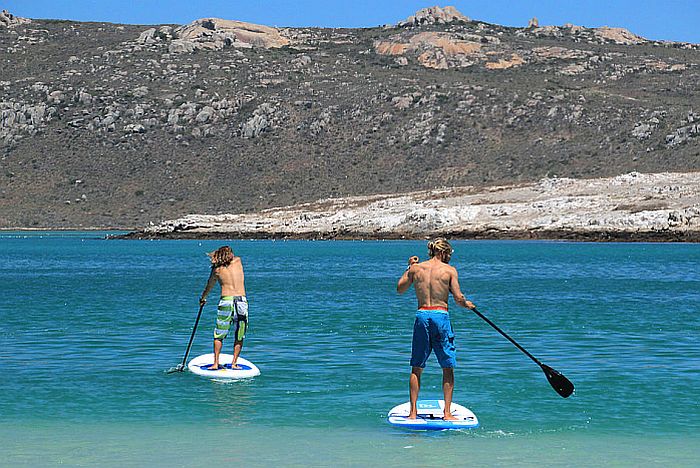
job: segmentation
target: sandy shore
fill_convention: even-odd
[[[700,241],[700,172],[691,173],[627,174],[611,178],[589,179],[549,178],[530,184],[482,188],[458,187],[398,194],[326,199],[304,204],[269,209],[257,213],[208,215],[192,214],[178,219],[165,221],[128,234],[126,238],[299,238],[338,239],[381,239],[424,238],[438,235],[469,239],[557,239],[599,241]]]

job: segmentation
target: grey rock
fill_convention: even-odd
[[[665,141],[667,146],[671,147],[675,147],[685,143],[694,138],[700,135],[700,124],[695,124],[682,127],[677,129],[674,133],[667,135]]]
[[[8,11],[3,9],[0,13],[0,27],[12,28],[18,25],[31,23],[30,19],[18,17],[14,15]]]
[[[649,123],[638,123],[632,131],[632,136],[640,140],[644,140],[648,139],[651,135],[655,128],[656,127]]]
[[[331,116],[329,110],[324,110],[317,119],[312,122],[309,127],[310,132],[313,136],[317,136],[325,130],[327,130],[330,124]]]
[[[413,15],[402,21],[397,24],[398,27],[406,27],[427,25],[440,24],[444,24],[456,22],[468,22],[471,20],[462,14],[452,6],[447,6],[443,8],[436,6],[420,9]]]
[[[195,119],[198,123],[204,123],[209,121],[215,115],[215,111],[212,107],[208,106],[206,106],[198,113]]]
[[[93,96],[89,93],[82,89],[81,88],[74,96],[73,100],[83,105],[87,105],[91,104],[93,100]]]
[[[48,94],[47,99],[49,103],[59,104],[63,102],[65,100],[65,96],[62,90],[57,90]]]
[[[293,66],[298,69],[304,68],[308,66],[311,62],[311,58],[307,55],[302,55],[295,58],[291,61],[292,66]]]
[[[258,137],[261,133],[265,131],[270,127],[270,123],[265,115],[259,114],[261,115],[255,115],[249,120],[242,124],[241,133],[243,138],[253,138]]]
[[[188,40],[176,39],[171,42],[168,47],[168,51],[171,53],[189,53],[193,52],[197,49],[197,45],[193,42]]]
[[[136,40],[137,44],[153,44],[158,42],[160,38],[156,38],[155,33],[156,35],[156,28],[151,28],[142,32]]]
[[[123,129],[125,133],[144,133],[146,132],[146,128],[141,124],[126,124]]]
[[[148,87],[144,86],[141,86],[137,87],[131,91],[132,96],[133,96],[137,98],[141,98],[145,97],[149,94],[149,90]]]

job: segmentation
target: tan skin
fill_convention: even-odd
[[[418,304],[418,309],[437,306],[447,308],[449,295],[451,292],[456,303],[465,308],[474,309],[475,305],[466,299],[460,288],[457,270],[448,264],[451,258],[451,252],[441,251],[425,262],[420,262],[417,256],[410,257],[408,261],[409,268],[404,272],[397,285],[397,291],[400,295],[405,292],[414,284]],[[454,368],[443,368],[443,389],[445,405],[443,420],[457,420],[451,413],[451,407],[454,384]],[[420,389],[420,379],[423,369],[419,367],[412,367],[409,384],[410,396],[410,408],[408,419],[417,419],[417,402]]]
[[[242,263],[240,257],[234,257],[233,261],[228,265],[215,268],[212,268],[211,272],[204,290],[200,298],[200,305],[206,304],[206,297],[217,282],[221,285],[221,296],[245,296],[244,277]],[[222,340],[214,339],[214,362],[208,369],[215,370],[219,369],[219,357],[223,344]],[[232,369],[239,369],[236,363],[244,342],[236,340],[234,343],[234,352],[232,365]]]

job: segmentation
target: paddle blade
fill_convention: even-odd
[[[171,374],[177,372],[183,372],[184,370],[184,366],[181,364],[176,365],[178,366],[172,367],[166,371],[167,374]]]
[[[574,391],[574,385],[566,377],[556,370],[544,364],[540,365],[550,384],[558,394],[564,398],[569,397]]]

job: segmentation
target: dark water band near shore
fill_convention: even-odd
[[[288,239],[311,240],[420,240],[440,236],[452,239],[471,240],[539,240],[589,242],[677,242],[700,243],[700,231],[644,231],[638,232],[616,231],[577,231],[553,230],[510,231],[506,232],[494,230],[474,231],[462,231],[428,234],[400,234],[402,233],[374,235],[366,233],[346,232],[306,232],[302,233],[257,231],[253,232],[248,231],[222,232],[196,232],[185,230],[172,232],[156,233],[137,231],[108,237],[112,239],[178,239],[201,240],[232,239]]]

